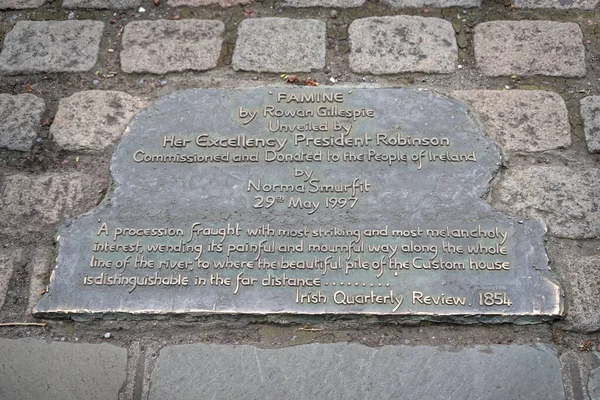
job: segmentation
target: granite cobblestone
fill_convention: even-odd
[[[0,75],[14,75],[30,73],[59,72],[81,72],[90,70],[96,65],[104,23],[99,21],[84,20],[82,21],[19,21],[7,35],[0,56]]]
[[[5,148],[10,150],[27,151],[31,149],[35,140],[38,136],[40,132],[42,115],[46,108],[45,103],[43,99],[31,94],[12,95],[6,94],[0,94],[0,148]]]
[[[458,59],[458,50],[453,28],[450,22],[437,18],[430,18],[406,16],[395,16],[393,17],[374,17],[358,19],[352,22],[349,28],[349,38],[351,50],[349,61],[350,67],[353,72],[380,75],[408,72],[449,73],[455,71]]]
[[[585,75],[586,70],[582,31],[576,23],[565,23],[550,21],[540,21],[526,20],[524,21],[497,21],[481,23],[475,27],[474,40],[474,49],[477,66],[482,73],[487,76],[535,75],[573,77],[580,77]]]

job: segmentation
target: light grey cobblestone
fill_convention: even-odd
[[[102,184],[89,175],[77,172],[70,172],[66,173],[48,173],[32,176],[25,174],[8,175],[4,180],[4,184],[0,189],[0,233],[10,234],[16,232],[22,233],[32,231],[38,231],[47,226],[58,222],[65,218],[72,217],[82,213],[96,204],[102,188]]]
[[[191,19],[178,21],[161,20],[153,21],[137,21],[126,24],[122,41],[123,50],[120,55],[122,70],[129,73],[141,73],[146,72],[160,74],[171,72],[190,70],[203,71],[216,67],[221,51],[225,26],[221,21],[211,20],[198,20]]]
[[[78,344],[47,342],[41,340],[25,339],[14,340],[0,338],[0,396],[3,400],[32,399],[57,400],[100,400],[117,399],[119,390],[126,378],[127,350],[107,344]]]
[[[516,216],[542,220],[548,225],[550,234],[557,237],[574,239],[583,238],[600,238],[600,199],[597,194],[600,193],[600,170],[589,168],[573,168],[565,166],[532,166],[519,168],[517,167],[509,168],[500,181],[494,188],[492,206]]]
[[[515,8],[520,9],[536,9],[540,8],[557,9],[570,9],[593,10],[598,3],[598,0],[514,0],[514,4]]]
[[[94,90],[78,92],[69,97],[60,100],[58,111],[50,130],[53,139],[60,147],[68,150],[92,152],[101,151],[112,145],[121,137],[130,121],[147,103],[123,92]]]
[[[326,42],[326,26],[324,22],[312,19],[264,18],[257,19],[246,19],[239,24],[238,37],[234,51],[232,63],[233,70],[238,70],[262,72],[308,72],[312,70],[321,69],[325,66]]]
[[[394,8],[401,8],[434,7],[438,8],[457,7],[469,8],[478,7],[481,5],[481,0],[381,0],[385,3],[389,5]]]
[[[22,261],[22,257],[23,253],[21,248],[6,248],[0,247],[0,311],[4,304],[6,297],[10,280],[12,276],[15,265],[15,263]]]
[[[560,323],[562,327],[571,330],[575,330],[581,332],[594,332],[600,330],[600,291],[598,287],[598,282],[596,278],[599,264],[600,266],[600,256],[596,255],[586,255],[580,254],[581,250],[577,251],[555,251],[553,263],[560,276],[564,286],[565,293],[567,300],[567,313],[564,319]]]
[[[483,74],[489,76],[528,75],[562,76],[567,77],[579,77],[585,75],[585,49],[583,45],[583,36],[580,27],[574,23],[564,23],[549,21],[537,21],[526,20],[522,21],[497,21],[481,23],[475,27],[474,42],[474,49],[477,66]]]
[[[252,2],[252,0],[168,0],[168,4],[172,6],[193,6],[191,7],[210,5],[217,4],[223,7],[230,7],[235,5],[244,4],[248,4]]]
[[[285,6],[301,8],[302,7],[325,7],[346,8],[359,7],[364,4],[366,0],[284,0],[284,4]]]
[[[589,153],[600,153],[600,96],[589,96],[581,100],[581,114],[584,124],[584,132],[587,146]]]
[[[459,91],[453,92],[453,96],[459,100],[467,103],[482,117],[485,128],[485,134],[491,138],[506,151],[538,152],[571,146],[570,128],[567,107],[561,96],[554,92],[533,90],[529,91],[521,90],[502,91],[498,90],[473,90],[471,91]]]
[[[555,351],[547,346],[501,345],[464,347],[460,348],[445,346],[388,346],[372,348],[356,344],[315,344],[276,349],[261,349],[250,346],[233,346],[196,344],[166,347],[161,350],[152,378],[149,400],[175,400],[203,398],[260,399],[428,399],[533,399],[564,400],[559,360]],[[402,364],[411,368],[392,368]]]
[[[393,17],[375,17],[358,19],[351,23],[349,30],[349,36],[351,51],[349,58],[350,68],[356,73],[381,74],[390,74],[406,72],[451,73],[457,68],[458,51],[454,31],[450,22],[437,18],[430,18],[407,16],[395,16]]]
[[[64,0],[62,6],[65,8],[82,8],[105,9],[123,9],[134,8],[141,4],[141,0]]]
[[[27,314],[30,315],[35,305],[39,300],[46,289],[49,278],[51,267],[54,261],[52,248],[44,246],[35,247],[33,254],[29,254],[28,259],[28,267],[30,275],[30,281],[28,301]]]
[[[44,100],[34,95],[28,94],[14,95],[4,94],[0,94],[0,148],[5,148],[11,150],[26,151],[30,150],[40,131],[42,115],[46,108]]]
[[[31,73],[54,72],[81,72],[91,70],[96,63],[104,24],[98,21],[19,21],[6,36],[0,56],[0,74],[13,75]]]
[[[41,6],[45,4],[47,0],[0,0],[0,10],[5,9],[19,9],[36,8]]]

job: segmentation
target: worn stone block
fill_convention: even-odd
[[[60,100],[58,111],[50,130],[53,139],[58,145],[67,150],[92,152],[101,151],[112,145],[121,137],[130,121],[147,103],[140,99],[119,91],[105,91],[94,90],[78,92],[69,97]]]
[[[3,186],[0,190],[0,233],[9,233],[35,231],[42,229],[58,222],[65,218],[74,216],[87,210],[96,204],[99,198],[102,185],[89,175],[77,172],[67,173],[49,173],[33,176],[25,174],[18,174],[5,177]]]
[[[558,272],[564,285],[565,296],[567,300],[567,313],[564,320],[559,321],[563,328],[582,332],[594,332],[600,330],[600,283],[597,277],[600,264],[600,255],[583,254],[582,249],[578,247],[574,249],[567,249],[562,246],[552,249],[553,263],[554,267]]]
[[[383,2],[389,5],[394,8],[405,8],[428,7],[442,8],[453,7],[461,7],[466,8],[479,7],[481,4],[481,0],[383,0]]]
[[[366,0],[284,0],[284,4],[285,6],[301,8],[302,7],[325,7],[346,8],[359,7],[364,4]]]
[[[19,9],[36,8],[41,6],[46,3],[47,0],[2,0],[0,3],[0,9]]]
[[[400,398],[423,399],[533,399],[564,400],[559,359],[555,350],[543,345],[504,345],[456,347],[444,346],[386,346],[375,348],[354,344],[337,343],[333,344],[312,344],[279,349],[262,349],[250,346],[230,346],[197,344],[166,347],[162,349],[152,376],[149,400],[167,399],[174,400],[196,398],[220,398],[226,386],[228,398],[274,399],[396,399]],[[404,368],[394,368],[390,366],[411,366]],[[453,371],[450,378],[447,371]]]
[[[22,261],[22,257],[23,253],[21,249],[17,248],[0,248],[0,310],[1,310],[6,298],[10,280],[12,276],[15,266],[17,263]]]
[[[97,21],[19,21],[15,26],[6,36],[0,56],[0,74],[13,75],[31,73],[56,72],[81,72],[91,70],[96,63],[104,23]]]
[[[134,8],[141,4],[141,0],[63,0],[62,6],[65,8],[81,8],[104,9],[123,9]]]
[[[597,195],[600,191],[600,173],[597,169],[584,167],[576,168],[560,166],[532,166],[509,168],[493,191],[493,205],[497,208],[508,212],[514,215],[543,220],[549,227],[550,234],[557,237],[568,238],[595,238],[600,237],[600,199]]]
[[[125,381],[126,373],[127,350],[107,344],[74,344],[27,339],[12,340],[0,338],[0,398],[8,400],[21,399],[78,400],[84,399],[95,400],[117,399],[119,390]]]
[[[28,94],[14,95],[4,94],[0,94],[0,148],[5,148],[11,150],[26,151],[30,150],[40,131],[42,115],[46,108],[44,100],[34,95]]]
[[[475,27],[474,42],[475,55],[477,66],[483,74],[488,76],[519,75],[536,75],[574,77],[585,76],[585,51],[581,29],[577,24],[548,21],[528,21],[497,21],[481,23]]]
[[[515,8],[520,9],[536,9],[540,8],[557,9],[570,9],[593,10],[598,3],[598,0],[514,0],[514,4]]]
[[[471,91],[459,91],[453,92],[453,97],[468,103],[481,117],[485,126],[485,133],[497,143],[506,151],[535,152],[567,147],[571,145],[570,128],[567,107],[561,96],[554,92],[531,90],[533,91],[515,90],[506,91],[492,90],[473,90]]]
[[[53,262],[53,249],[46,246],[35,247],[33,253],[28,258],[28,267],[30,275],[30,280],[28,302],[27,313],[30,315],[34,307],[41,297],[47,286],[48,280],[50,274],[51,266]]]
[[[230,7],[236,5],[244,4],[248,4],[252,2],[252,0],[168,0],[167,3],[171,6],[190,6],[194,7],[199,6],[203,6],[217,4],[223,7]]]
[[[561,354],[560,359],[563,375],[563,379],[565,394],[567,399],[572,400],[584,399],[597,400],[600,393],[597,376],[599,370],[600,362],[596,353],[576,351],[571,350]]]
[[[587,147],[590,153],[600,153],[600,96],[592,96],[581,99],[581,114],[584,124],[584,130]]]
[[[123,49],[120,55],[122,69],[126,72],[147,72],[161,74],[168,72],[191,70],[201,71],[215,68],[220,55],[225,27],[221,21],[211,20],[196,20],[191,19],[178,21],[161,20],[155,21],[137,21],[126,24],[122,41]]]
[[[325,64],[326,45],[325,41],[326,33],[326,24],[322,21],[311,19],[265,18],[247,19],[241,22],[238,29],[238,37],[234,51],[232,62],[233,70],[240,70],[262,72],[309,72],[313,70],[324,68]]]
[[[349,36],[351,51],[349,58],[350,68],[356,73],[390,74],[407,72],[450,73],[456,69],[458,54],[454,31],[450,22],[437,18],[430,18],[406,16],[395,16],[391,17],[377,17],[358,19],[351,23],[349,30]]]

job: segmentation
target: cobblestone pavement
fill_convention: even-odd
[[[44,326],[0,326],[0,399],[52,399],[321,398],[600,399],[600,280],[600,13],[596,0],[262,0],[0,0],[0,323],[48,323]],[[310,77],[324,86],[423,87],[467,102],[504,155],[504,164],[486,200],[512,215],[543,220],[548,228],[546,247],[553,267],[562,280],[567,307],[565,319],[532,326],[494,325],[398,324],[392,321],[300,318],[225,317],[93,320],[34,320],[30,311],[45,289],[54,257],[54,235],[59,224],[98,205],[110,186],[109,164],[114,146],[134,115],[161,96],[184,88],[285,86],[281,73]]]

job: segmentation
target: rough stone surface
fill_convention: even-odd
[[[30,275],[30,281],[27,313],[31,314],[34,306],[38,302],[46,288],[53,260],[53,249],[45,246],[39,246],[33,252],[33,254],[28,257],[28,267]]]
[[[453,97],[468,103],[481,117],[485,126],[485,133],[505,150],[511,151],[536,152],[571,146],[570,127],[566,105],[561,96],[554,92],[531,90],[533,91],[515,90],[506,91],[492,90],[473,90],[471,91],[457,91],[453,93]]]
[[[52,72],[81,72],[91,70],[96,63],[99,50],[99,46],[104,24],[98,21],[19,21],[6,36],[3,49],[0,54],[0,74],[14,75],[18,74]]]
[[[82,8],[105,9],[123,9],[134,8],[140,5],[141,0],[64,0],[62,6],[66,8]]]
[[[600,153],[600,96],[590,96],[581,100],[581,113],[584,123],[584,130],[588,151],[592,153]]]
[[[190,314],[370,314],[464,321],[470,318],[481,322],[538,321],[562,316],[560,289],[550,271],[543,240],[546,230],[540,221],[519,222],[490,207],[482,198],[500,165],[500,153],[469,114],[466,105],[427,90],[348,88],[285,88],[186,90],[164,97],[136,117],[116,149],[111,165],[115,186],[109,198],[92,211],[61,227],[57,263],[48,291],[34,309],[35,315],[103,315],[114,313],[159,314],[167,313]],[[317,186],[365,178],[371,189],[356,193],[358,203],[343,221],[334,207],[306,210],[290,203],[297,197],[324,205],[331,188],[311,194],[297,173],[307,163],[298,159],[302,152],[316,155],[310,164]],[[491,257],[449,251],[438,258],[462,264],[460,275],[451,271],[443,277],[420,270],[421,251],[408,249],[414,243],[442,248],[446,230],[486,231],[485,239],[482,235],[454,238],[454,245],[477,247],[482,245],[503,247],[503,254]],[[165,227],[180,230],[195,253],[175,251],[181,237],[146,238],[138,235],[139,252],[134,259],[121,251],[92,250],[95,242],[120,246],[133,238],[112,235],[116,227]],[[401,279],[390,270],[378,278],[371,270],[348,271],[332,266],[324,270],[313,261],[324,254],[343,259],[350,265],[381,262],[380,245],[405,247],[398,259],[406,263]],[[268,237],[277,245],[260,256],[273,270],[250,265],[243,274],[257,285],[236,291],[239,270],[222,265],[256,259],[256,250],[239,249],[238,242],[258,246],[262,235],[250,232],[267,224],[274,230]],[[329,117],[317,116],[325,101],[314,98],[296,104],[293,96],[331,97],[335,92],[343,110],[370,109],[371,117],[356,115],[346,138]],[[309,113],[324,138],[362,139],[349,154],[346,141],[344,146],[308,141],[273,128],[277,123],[304,124]],[[339,156],[377,154],[396,157],[398,135],[446,140],[445,146],[407,146],[404,161],[378,162],[375,158],[349,163]],[[283,274],[289,279],[317,277],[322,301],[315,303],[299,302],[296,288],[269,282]],[[116,271],[98,268],[100,262],[116,266],[129,256],[129,262],[161,264],[167,259],[189,266],[184,270],[126,268],[121,284],[110,285]],[[231,223],[240,229],[222,240],[221,251],[202,250],[209,240],[189,233],[194,221],[202,221],[202,227],[221,228]],[[262,186],[274,182],[293,187],[296,193],[278,192],[281,201],[264,211],[255,205],[258,194],[272,190]],[[418,303],[410,296],[426,287],[428,292],[461,295],[460,304]],[[327,236],[330,228],[358,233],[351,237],[361,255],[337,248],[348,240]],[[484,305],[479,293],[500,287],[510,301]],[[251,117],[240,117],[240,110],[271,110],[302,115],[300,121],[271,116],[265,111]],[[325,230],[326,237],[302,236],[301,249],[286,250],[299,243],[285,231],[299,228],[308,232]],[[486,275],[476,269],[483,261],[508,262],[508,268]],[[340,296],[365,296],[388,295],[388,301],[340,302]],[[394,237],[393,229],[420,229],[422,233],[414,237]],[[365,228],[391,230],[387,236],[372,237]],[[323,144],[337,160],[318,159]],[[272,148],[274,137],[280,137],[279,150],[265,150],[262,141]],[[155,243],[168,246],[163,254],[150,249]],[[231,282],[219,284],[212,272],[218,268],[220,278]],[[377,145],[369,133],[377,131],[382,142]],[[195,251],[203,251],[201,263],[196,263]],[[295,160],[266,158],[297,155]],[[452,157],[452,162],[438,160],[435,156]],[[426,229],[443,232],[426,236]],[[249,153],[257,159],[242,162]],[[430,154],[418,164],[419,154]],[[411,268],[408,260],[415,258],[415,268]],[[251,182],[261,187],[250,190]]]
[[[346,8],[359,7],[363,5],[366,0],[284,0],[284,5],[292,7],[325,7]]]
[[[239,24],[238,35],[232,61],[233,70],[240,70],[262,72],[309,72],[316,69],[322,69],[325,65],[326,43],[326,22],[310,19],[264,18],[257,19],[246,19]]]
[[[15,264],[21,261],[22,253],[21,249],[5,248],[0,248],[0,311],[4,304],[10,280],[12,276]]]
[[[0,189],[0,233],[37,231],[42,227],[50,225],[60,221],[64,218],[71,217],[85,211],[95,205],[100,195],[101,184],[88,175],[76,172],[68,173],[49,173],[33,176],[22,174],[11,175],[4,178],[4,184]]]
[[[36,8],[42,6],[47,0],[2,0],[0,3],[0,9],[17,9]]]
[[[479,7],[481,4],[481,0],[383,0],[383,2],[389,5],[394,8],[404,8],[427,7],[445,8],[450,7],[462,7],[466,8]]]
[[[14,95],[4,94],[0,94],[0,148],[5,148],[11,150],[27,151],[30,150],[40,131],[42,114],[46,109],[44,100],[33,95],[29,94]]]
[[[497,21],[481,23],[475,27],[474,42],[474,47],[476,62],[478,67],[484,75],[491,76],[516,75],[535,75],[577,77],[585,75],[585,49],[583,43],[583,37],[580,27],[574,23],[564,23],[549,21]]]
[[[192,6],[192,7],[209,5],[216,4],[220,5],[222,7],[230,7],[234,5],[243,4],[247,4],[252,2],[252,0],[168,0],[167,3],[172,6]]]
[[[509,168],[494,190],[494,200],[492,204],[497,208],[518,216],[524,216],[545,221],[548,226],[551,235],[564,238],[589,238],[600,237],[600,199],[597,195],[600,191],[600,174],[597,169],[556,166],[532,166]]]
[[[54,141],[64,149],[75,151],[85,151],[89,152],[100,151],[112,145],[121,137],[132,118],[147,104],[143,101],[124,92],[91,90],[91,91],[78,92],[69,97],[60,100],[59,107],[50,131]]]
[[[451,73],[456,69],[458,51],[454,31],[450,22],[437,18],[430,18],[406,16],[396,16],[392,17],[375,17],[358,19],[351,23],[349,30],[349,36],[351,51],[349,58],[350,68],[356,73],[389,74],[406,72]]]
[[[127,350],[106,344],[95,345],[89,344],[70,344],[28,339],[13,340],[0,338],[0,398],[6,400],[29,399],[64,400],[79,400],[83,399],[96,400],[117,399],[119,390],[126,378]]]
[[[126,72],[147,72],[159,74],[170,72],[190,70],[202,71],[215,68],[220,55],[225,26],[221,21],[188,19],[179,21],[160,20],[156,21],[137,21],[126,24],[122,41],[123,50],[120,55],[122,69]]]
[[[196,398],[220,398],[226,386],[229,398],[272,399],[296,398],[301,399],[450,399],[534,399],[557,400],[564,399],[559,359],[555,351],[547,346],[506,345],[478,346],[465,348],[418,346],[388,346],[372,348],[356,344],[313,344],[280,349],[261,349],[249,346],[230,346],[201,344],[173,346],[162,349],[153,373],[149,400],[167,399],[174,400]],[[452,379],[448,378],[448,371],[452,371]]]
[[[596,4],[598,4],[598,0],[514,0],[514,6],[518,9],[522,8],[527,9],[531,8],[534,9],[538,8],[561,9],[572,9],[591,10],[595,8]]]
[[[559,323],[567,329],[583,332],[592,332],[600,330],[600,291],[597,277],[600,264],[600,256],[596,255],[583,255],[576,251],[566,251],[554,251],[554,264],[562,279],[567,300],[568,311],[564,320]]]
[[[563,384],[566,398],[570,400],[586,399],[595,400],[600,399],[600,387],[598,379],[598,375],[600,363],[597,353],[584,352],[578,351],[568,351],[560,355],[560,360],[563,373]]]

